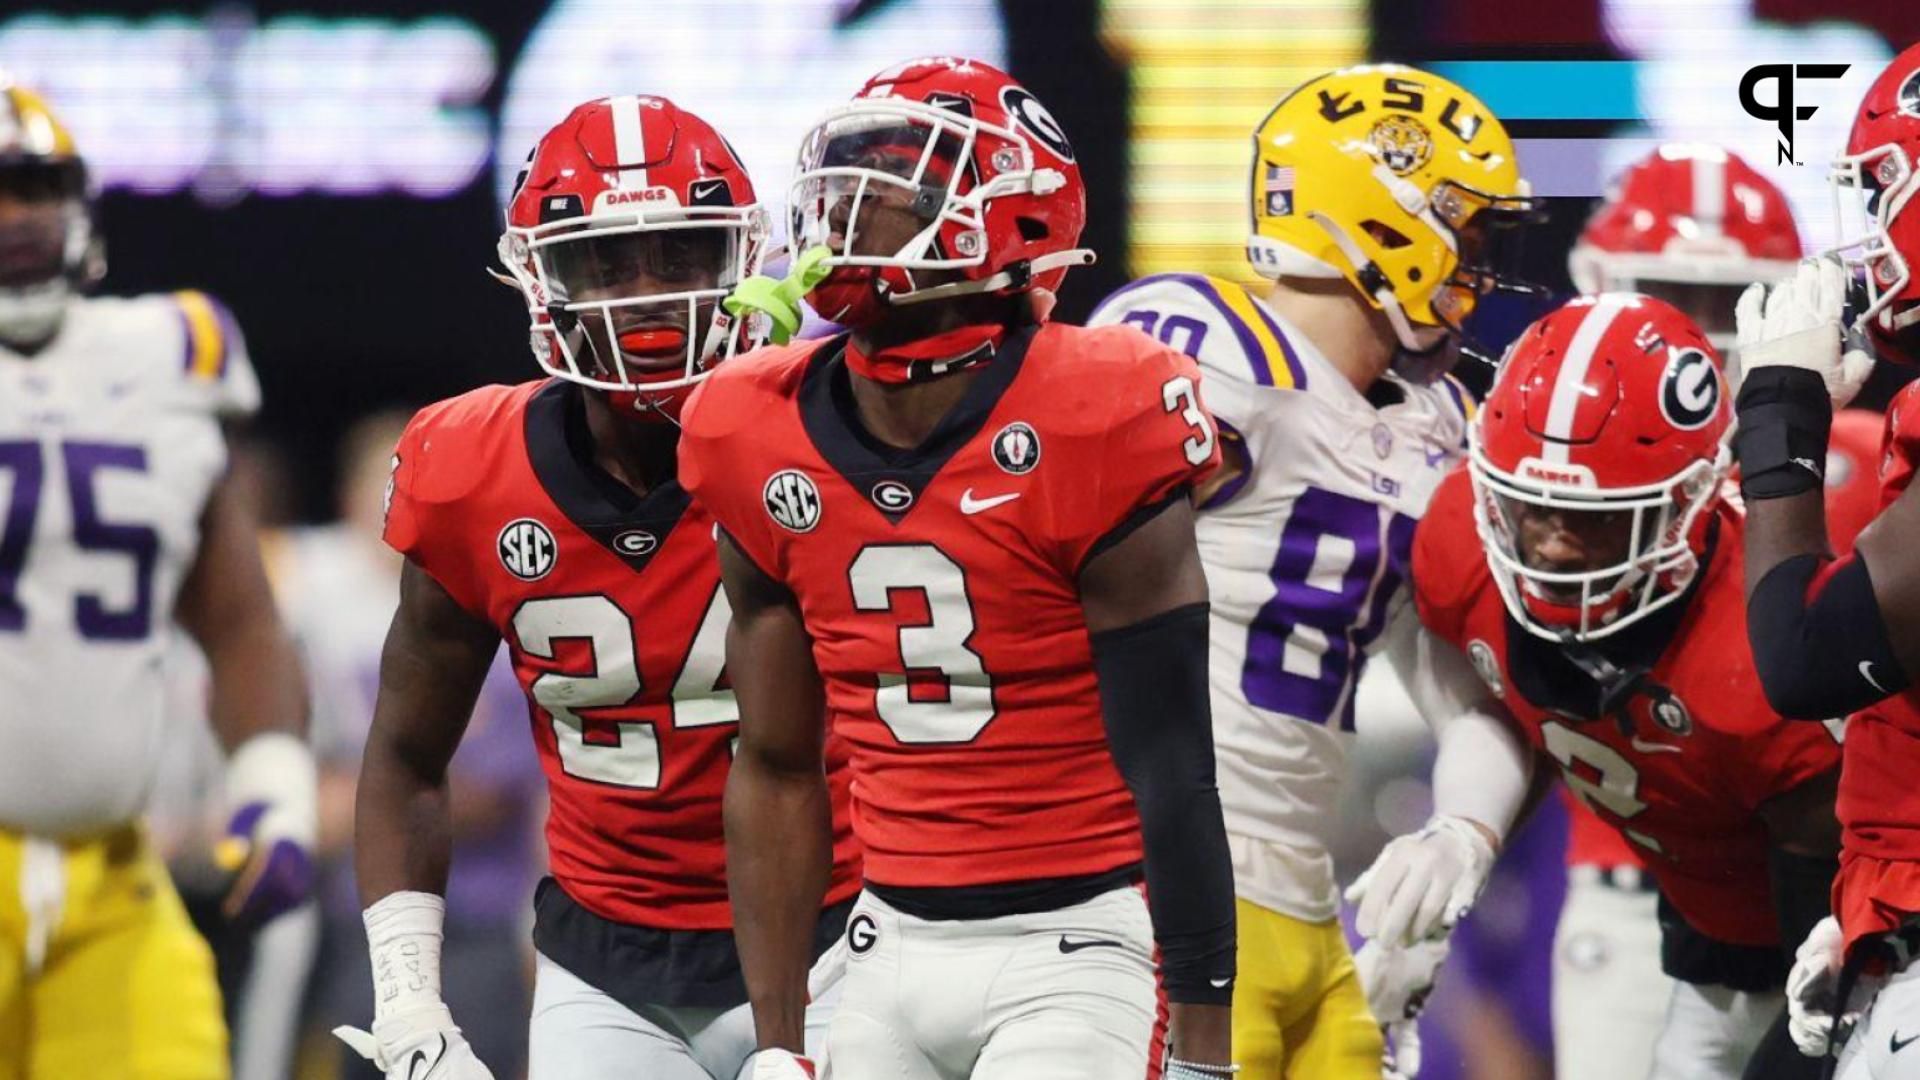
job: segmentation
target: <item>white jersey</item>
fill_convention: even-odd
[[[220,419],[255,410],[259,389],[232,322],[203,294],[186,292],[133,298],[91,298],[72,301],[56,339],[29,357],[0,346],[0,828],[51,836],[81,835],[127,821],[142,812],[159,755],[166,695],[163,673],[178,590],[199,549],[201,517],[210,491],[227,464]]]
[[[1251,469],[1216,492],[1202,508],[1196,532],[1211,592],[1211,697],[1221,796],[1229,833],[1258,842],[1259,856],[1236,856],[1238,888],[1244,898],[1302,919],[1323,920],[1336,915],[1338,899],[1327,843],[1354,725],[1354,696],[1364,664],[1403,603],[1414,528],[1439,482],[1462,453],[1471,400],[1451,379],[1423,388],[1392,378],[1380,388],[1399,400],[1377,408],[1303,336],[1246,289],[1220,278],[1168,273],[1142,279],[1108,297],[1089,321],[1093,324],[1127,322],[1194,357],[1203,369],[1202,401],[1219,422],[1222,438],[1241,445]]]

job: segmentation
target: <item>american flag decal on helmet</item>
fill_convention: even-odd
[[[1293,166],[1266,164],[1264,190],[1266,213],[1270,216],[1286,216],[1292,214],[1293,193],[1295,186],[1295,170]]]

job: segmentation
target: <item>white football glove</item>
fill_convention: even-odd
[[[814,1080],[816,1073],[815,1066],[809,1059],[786,1050],[774,1048],[761,1050],[754,1055],[751,1080]]]
[[[1747,287],[1736,304],[1737,344],[1740,364],[1746,372],[1769,366],[1790,366],[1812,371],[1821,376],[1836,409],[1855,398],[1873,369],[1873,357],[1857,348],[1848,349],[1842,324],[1850,272],[1834,256],[1803,260],[1792,276],[1769,287],[1758,283]]]
[[[1434,818],[1418,832],[1396,838],[1385,847],[1378,858],[1344,893],[1348,902],[1357,904],[1356,927],[1362,936],[1395,945],[1410,945],[1452,928],[1472,908],[1492,869],[1497,852],[1480,828],[1463,818],[1444,816]]]
[[[373,1033],[349,1026],[337,1026],[332,1032],[351,1048],[384,1072],[388,1080],[494,1080],[493,1074],[481,1063],[454,1023],[448,1010],[444,1005],[410,1011],[375,1022]]]
[[[1820,921],[1798,948],[1786,984],[1790,1036],[1804,1055],[1822,1058],[1835,1048],[1833,1043],[1837,985],[1843,961],[1844,936],[1836,919],[1830,916]],[[1884,984],[1884,976],[1858,975],[1840,1018],[1839,1039],[1844,1041]]]
[[[1386,1039],[1386,1055],[1383,1071],[1384,1080],[1414,1080],[1421,1066],[1421,1049],[1417,1022],[1437,977],[1438,970],[1450,952],[1449,939],[1441,937],[1402,947],[1369,939],[1355,956],[1355,965],[1371,1011],[1382,1026]]]

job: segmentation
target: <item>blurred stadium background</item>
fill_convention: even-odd
[[[314,671],[325,850],[335,869],[317,912],[283,922],[259,941],[222,942],[243,1077],[344,1075],[323,1029],[371,1011],[348,865],[352,782],[396,570],[378,549],[378,494],[396,424],[410,408],[482,383],[532,377],[521,301],[485,276],[500,227],[500,196],[535,137],[577,101],[614,92],[664,93],[708,117],[740,148],[777,218],[797,139],[810,118],[889,62],[928,51],[976,55],[1004,66],[1048,104],[1076,144],[1091,192],[1089,241],[1101,263],[1070,280],[1060,314],[1073,320],[1130,276],[1171,268],[1249,277],[1241,256],[1249,131],[1292,85],[1328,67],[1381,58],[1431,66],[1476,91],[1517,135],[1522,166],[1554,213],[1527,253],[1532,277],[1566,290],[1566,247],[1610,174],[1660,140],[1709,140],[1735,149],[1791,193],[1810,249],[1833,239],[1822,159],[1841,143],[1855,101],[1896,46],[1920,38],[1920,5],[1874,0],[751,0],[503,0],[175,4],[74,0],[39,8],[15,0],[0,12],[0,64],[45,93],[73,127],[98,183],[113,293],[204,287],[231,306],[248,339],[267,402],[244,455],[280,529],[270,544],[278,581]],[[539,775],[510,680],[488,695],[461,757],[461,844],[450,905],[449,983],[482,999],[454,1008],[470,1030],[524,1038],[525,903],[538,864]],[[1429,1021],[1428,1077],[1547,1077],[1546,973],[1562,874],[1558,804],[1550,805],[1514,846],[1446,975]],[[1362,767],[1345,825],[1347,870],[1426,815],[1424,741],[1391,687],[1375,682],[1361,699]],[[1760,62],[1853,64],[1840,83],[1822,83],[1794,145],[1804,165],[1776,164],[1774,128],[1739,108],[1739,75]],[[195,743],[196,686],[181,683],[182,735],[158,826],[189,853],[214,751]],[[1494,307],[1481,331],[1497,343],[1523,316]],[[188,894],[204,870],[183,855],[177,869]],[[1884,402],[1895,380],[1884,372],[1864,403]]]

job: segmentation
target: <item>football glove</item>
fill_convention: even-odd
[[[1836,1049],[1834,1015],[1836,1009],[1839,977],[1843,965],[1844,935],[1836,919],[1830,915],[1819,922],[1799,946],[1785,986],[1789,1014],[1788,1033],[1802,1053],[1811,1057],[1823,1057]],[[1839,1018],[1838,1039],[1843,1043],[1886,981],[1884,976],[1873,976],[1859,973],[1849,993],[1849,999]]]
[[[814,1063],[805,1057],[780,1048],[761,1049],[754,1055],[751,1080],[814,1080],[817,1074]]]
[[[1386,1044],[1383,1071],[1384,1080],[1410,1080],[1417,1076],[1422,1062],[1418,1022],[1441,966],[1451,950],[1448,938],[1441,937],[1406,946],[1389,945],[1379,940],[1368,940],[1355,956],[1355,964],[1370,1010],[1382,1026]]]
[[[1736,337],[1741,367],[1748,371],[1768,366],[1790,366],[1812,371],[1820,376],[1836,409],[1856,397],[1872,370],[1873,357],[1858,344],[1860,339],[1846,335],[1842,326],[1848,291],[1848,271],[1836,257],[1827,256],[1802,261],[1792,276],[1773,285],[1752,284],[1741,295],[1736,306]]]
[[[262,923],[303,903],[312,892],[316,871],[313,854],[317,830],[316,765],[306,742],[288,733],[272,732],[250,737],[230,756],[226,775],[227,799],[233,810],[224,838],[215,846],[215,863],[234,878],[223,904],[224,915],[245,925]]]
[[[1452,928],[1468,912],[1484,886],[1495,859],[1494,846],[1480,828],[1463,818],[1443,816],[1434,818],[1418,832],[1396,838],[1385,847],[1376,861],[1347,888],[1345,898],[1358,906],[1355,925],[1361,935],[1393,945],[1410,945]]]
[[[344,1025],[332,1029],[335,1035],[386,1075],[387,1080],[495,1080],[490,1071],[479,1060],[444,1005],[410,1011],[375,1022],[372,1032]]]

